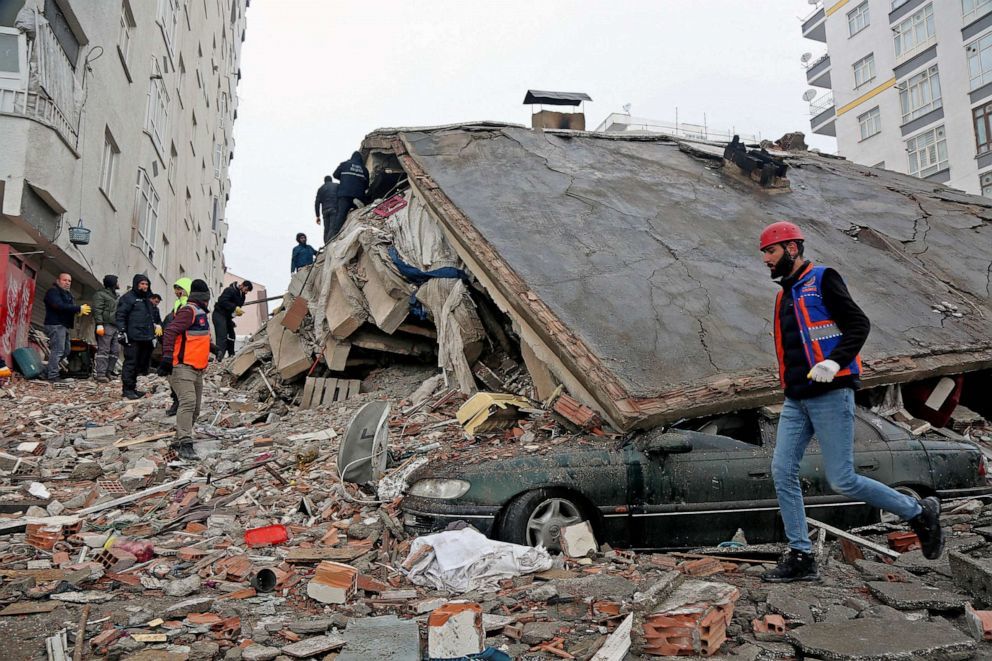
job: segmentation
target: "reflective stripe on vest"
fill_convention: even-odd
[[[828,311],[822,300],[822,277],[827,268],[822,266],[814,266],[810,264],[800,275],[791,290],[794,304],[794,309],[807,362],[810,368],[816,364],[828,358],[843,336],[835,321],[831,319]],[[775,306],[775,339],[781,385],[785,388],[785,353],[782,341],[782,331],[779,326],[781,302],[784,294],[781,290],[777,296]],[[861,374],[861,358],[858,354],[849,365],[843,366],[836,376],[857,375]]]
[[[177,346],[173,356],[173,365],[187,365],[197,369],[206,369],[210,353],[210,328],[207,313],[196,305],[188,304],[186,305],[194,311],[194,320],[190,327],[176,339]]]

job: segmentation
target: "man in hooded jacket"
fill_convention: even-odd
[[[364,201],[369,181],[369,172],[365,166],[360,152],[355,151],[350,159],[339,164],[333,175],[340,182],[337,189],[337,206],[333,228],[325,228],[325,235],[330,234],[328,241],[339,233],[351,209],[355,208],[355,200]]]
[[[156,333],[156,326],[154,312],[148,298],[150,287],[150,280],[143,274],[134,275],[131,289],[119,299],[116,316],[116,322],[119,332],[118,338],[123,348],[124,360],[122,371],[122,396],[129,399],[140,399],[145,393],[137,390],[137,378],[139,374],[147,374]]]
[[[217,361],[223,360],[228,353],[233,356],[235,352],[235,328],[234,317],[244,315],[242,307],[245,303],[247,293],[253,291],[253,284],[246,280],[240,283],[234,282],[224,289],[217,300],[211,319],[216,336],[216,343]]]
[[[170,313],[167,314],[163,322],[163,327],[167,328],[180,308],[187,304],[192,282],[190,278],[183,277],[176,280],[174,284],[174,292],[176,300]],[[179,403],[178,397],[174,389],[170,386],[170,394],[172,403],[165,413],[168,418],[177,414]]]
[[[93,315],[96,328],[97,354],[96,352],[94,371],[95,379],[100,382],[108,382],[116,366],[120,350],[118,339],[118,328],[116,324],[118,277],[114,275],[106,275],[103,279],[104,288],[96,292],[93,299]]]

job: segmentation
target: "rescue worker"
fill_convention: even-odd
[[[330,233],[332,238],[340,232],[347,218],[349,211],[356,207],[355,200],[364,201],[369,181],[369,173],[365,166],[360,152],[355,151],[350,159],[339,164],[333,175],[340,182],[337,189],[337,205],[334,225]],[[326,233],[329,228],[325,228]]]
[[[44,330],[49,339],[50,356],[47,367],[47,380],[53,383],[61,382],[59,371],[60,362],[69,357],[71,346],[68,331],[74,327],[74,319],[77,314],[84,316],[90,314],[92,308],[84,303],[77,306],[70,291],[73,277],[64,271],[44,296],[45,309]]]
[[[150,280],[143,274],[138,274],[133,277],[132,288],[119,299],[115,320],[118,328],[118,339],[123,348],[124,360],[122,371],[122,396],[133,400],[142,398],[145,393],[137,389],[137,379],[139,375],[147,374],[153,348],[153,340],[162,328],[156,325],[152,306],[148,298],[150,293]]]
[[[316,194],[315,203],[316,224],[320,226],[323,217],[323,241],[325,246],[338,231],[333,231],[336,216],[337,204],[337,192],[339,184],[333,181],[333,177],[329,176],[324,176],[324,182],[319,188]]]
[[[94,370],[95,380],[102,383],[108,382],[114,371],[120,352],[116,322],[118,279],[117,275],[106,275],[103,279],[104,288],[96,292],[93,299],[93,315],[96,326],[95,330],[97,346]]]
[[[174,317],[175,313],[183,306],[186,305],[192,281],[190,278],[183,277],[178,279],[174,284],[174,294],[176,297],[172,310],[168,313],[163,321],[163,327],[167,327]],[[170,388],[171,405],[166,412],[166,417],[171,417],[176,415],[178,410],[178,398],[174,389]]]
[[[291,259],[291,274],[299,270],[314,263],[316,256],[316,250],[307,244],[307,235],[299,232],[296,236],[297,245],[293,249]]]
[[[816,266],[804,258],[804,237],[798,225],[783,221],[770,224],[760,235],[759,247],[772,278],[779,280],[782,290],[778,293],[774,311],[774,327],[780,379],[785,395],[772,463],[772,473],[789,548],[776,568],[762,575],[767,582],[784,582],[820,580],[809,538],[799,474],[800,461],[814,433],[820,444],[825,473],[831,489],[840,495],[901,516],[919,537],[924,555],[931,560],[941,555],[944,539],[939,520],[940,502],[934,497],[915,499],[853,471],[854,418],[854,391],[860,387],[861,361],[859,353],[870,331],[870,321],[850,295],[838,271],[824,266]]]
[[[254,289],[252,283],[246,280],[240,283],[233,283],[226,287],[218,299],[211,317],[215,332],[217,351],[217,361],[222,360],[229,353],[233,356],[235,352],[235,326],[233,318],[244,314],[242,307],[245,302],[246,294]]]
[[[171,446],[181,458],[188,460],[197,458],[193,443],[193,426],[199,415],[202,400],[203,376],[208,364],[211,351],[210,326],[208,319],[209,288],[203,280],[197,279],[191,282],[188,302],[177,311],[164,333],[162,359],[156,374],[167,377],[179,400],[175,439]]]

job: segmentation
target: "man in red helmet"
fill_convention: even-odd
[[[780,379],[785,395],[772,463],[772,472],[789,549],[777,567],[762,576],[768,582],[786,582],[819,579],[809,537],[798,470],[807,445],[814,433],[819,440],[823,465],[829,485],[834,492],[901,516],[919,536],[925,557],[938,558],[944,545],[939,521],[940,503],[935,497],[918,500],[898,492],[885,485],[855,473],[853,463],[854,417],[854,391],[860,387],[861,361],[859,353],[870,331],[869,319],[851,297],[841,276],[832,268],[816,266],[804,258],[804,238],[799,226],[785,221],[770,224],[761,234],[759,246],[772,278],[780,281],[782,289],[776,298],[774,325]]]

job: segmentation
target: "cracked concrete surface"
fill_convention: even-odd
[[[770,321],[777,284],[771,281],[757,251],[757,236],[767,223],[786,218],[799,222],[807,236],[807,257],[837,268],[872,321],[872,332],[863,354],[868,362],[991,348],[992,202],[913,178],[806,153],[789,158],[792,192],[773,195],[723,171],[719,162],[691,156],[670,139],[621,138],[490,126],[402,132],[414,158],[505,261],[622,382],[632,397],[651,397],[674,388],[742,374],[767,373],[771,379],[775,370]],[[966,313],[960,318],[934,313],[933,304],[949,300]]]

